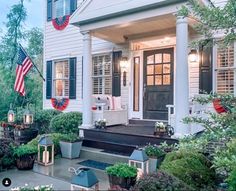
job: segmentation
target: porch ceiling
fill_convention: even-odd
[[[167,37],[165,36],[171,37],[176,35],[176,17],[172,14],[167,14],[169,15],[158,16],[160,17],[151,18],[139,21],[129,23],[125,23],[120,25],[103,28],[92,31],[92,35],[99,38],[119,44],[127,42],[131,40],[133,40],[150,37],[156,36],[163,37]],[[190,26],[190,33],[194,33],[194,32]]]

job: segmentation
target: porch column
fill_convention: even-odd
[[[190,131],[189,127],[181,122],[183,118],[189,115],[189,86],[188,65],[188,25],[187,18],[181,17],[177,17],[176,30],[176,77],[175,82],[176,80],[175,87],[175,136],[179,137],[190,133]]]
[[[88,32],[84,33],[83,34],[83,122],[82,127],[85,128],[92,128],[92,112],[91,108],[92,104],[92,53],[91,38],[91,34]]]

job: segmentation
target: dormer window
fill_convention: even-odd
[[[76,10],[77,6],[77,0],[47,0],[47,21],[51,21],[51,20],[56,18],[60,18],[64,16],[70,15]]]
[[[54,0],[54,16],[52,17],[57,18],[58,18],[68,15],[70,15],[70,0]]]

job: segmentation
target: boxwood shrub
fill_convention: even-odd
[[[211,167],[212,165],[208,159],[202,154],[195,152],[187,151],[183,150],[179,150],[179,151],[172,152],[167,154],[160,168],[160,169],[169,173],[175,176],[186,183],[187,184],[193,187],[198,190],[204,189],[207,190],[212,190],[215,182],[215,170]]]
[[[79,128],[78,128],[82,123],[82,113],[76,112],[71,112],[67,113],[62,113],[56,116],[51,120],[50,124],[50,128],[53,132],[58,133],[66,134],[69,133],[79,133]]]
[[[133,189],[135,191],[193,191],[194,189],[187,185],[182,181],[175,177],[163,171],[157,171],[159,172],[147,175],[146,175],[138,180],[135,185]]]
[[[62,112],[56,110],[50,109],[46,109],[48,110],[42,110],[38,111],[36,115],[35,116],[35,123],[37,124],[39,131],[40,134],[51,133],[49,128],[50,124],[50,122],[52,119],[54,117],[62,113]]]

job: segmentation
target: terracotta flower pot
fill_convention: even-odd
[[[32,155],[25,155],[17,158],[16,161],[16,165],[17,169],[22,170],[29,170],[33,169],[35,158],[36,160],[36,155],[34,154],[30,154]]]

